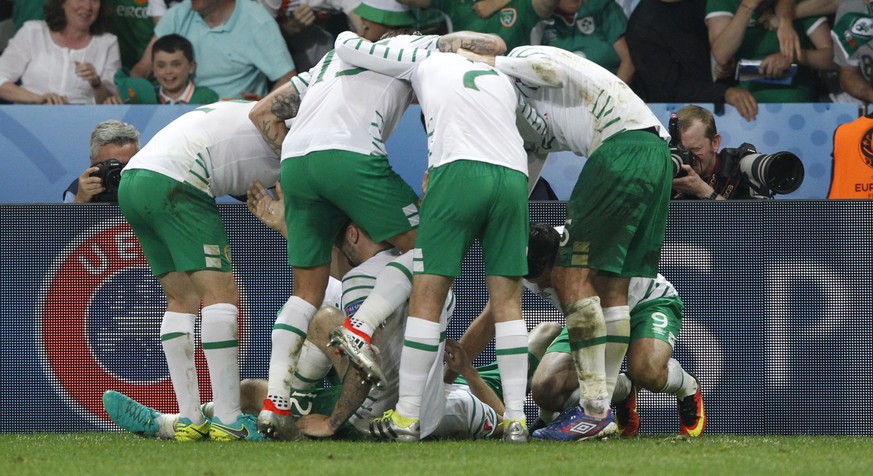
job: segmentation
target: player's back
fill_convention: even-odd
[[[190,184],[212,196],[235,195],[244,195],[250,183],[256,179],[268,184],[275,183],[279,175],[279,160],[274,151],[269,147],[248,117],[249,112],[256,103],[247,101],[225,101],[202,106],[181,116],[163,128],[132,158],[125,169],[148,169]]]
[[[566,78],[563,88],[528,87],[523,84],[518,86],[531,101],[539,114],[548,117],[548,121],[556,140],[555,147],[587,156],[594,152],[606,139],[621,131],[645,129],[654,126],[665,140],[669,138],[660,122],[644,102],[619,78],[598,64],[565,50],[548,46],[524,46],[513,49],[508,56],[512,57],[545,56],[555,62],[561,70],[559,74]]]
[[[289,157],[298,157],[314,151],[331,150],[343,150],[368,155],[388,155],[384,143],[396,126],[412,99],[412,90],[407,82],[360,68],[356,68],[343,61],[331,50],[311,71],[311,82],[301,102],[300,108],[293,124],[283,143],[281,156],[283,160]]]
[[[412,82],[425,118],[429,144],[429,166],[436,167],[457,160],[470,160],[484,162],[511,168],[527,175],[527,157],[516,124],[517,94],[511,81],[506,75],[483,63],[473,63],[454,53],[433,53],[417,67],[412,76]]]

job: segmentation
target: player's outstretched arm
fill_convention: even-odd
[[[474,359],[479,356],[482,351],[494,337],[494,324],[495,320],[489,300],[481,312],[470,324],[460,339],[459,344],[470,359]],[[449,383],[453,382],[460,373],[456,371],[450,365],[445,369],[444,382]]]
[[[481,55],[490,56],[494,56],[502,54],[508,49],[503,39],[496,35],[469,31],[460,31],[451,33],[441,36],[438,42],[438,47],[441,52],[458,52],[462,49]]]
[[[570,79],[564,67],[546,54],[534,49],[526,50],[518,54],[519,48],[515,48],[510,56],[495,56],[493,65],[498,71],[521,80],[528,86],[541,87],[562,88]]]
[[[401,79],[409,80],[416,67],[433,52],[425,49],[416,48],[407,41],[400,41],[393,38],[375,43],[369,41],[351,32],[341,32],[335,42],[335,52],[343,61],[357,67],[363,68]]]
[[[446,340],[445,347],[445,359],[447,367],[453,371],[464,377],[472,393],[483,402],[495,410],[496,415],[503,415],[505,412],[505,406],[500,398],[491,387],[486,384],[478,372],[473,366],[462,345],[456,341],[452,340]]]

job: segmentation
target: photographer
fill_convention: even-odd
[[[117,188],[121,170],[139,149],[140,145],[140,134],[134,126],[117,120],[108,120],[98,124],[92,132],[90,140],[90,167],[84,170],[81,176],[72,182],[63,195],[64,203],[82,203],[117,202]]]
[[[804,172],[802,161],[790,152],[780,152],[764,155],[758,153],[753,145],[746,143],[735,149],[727,148],[720,150],[721,137],[717,132],[714,118],[711,112],[699,106],[689,105],[676,112],[675,128],[671,119],[671,148],[675,164],[679,167],[673,182],[673,199],[698,199],[717,200],[740,199],[773,199],[775,194],[786,194],[795,191],[802,183]]]

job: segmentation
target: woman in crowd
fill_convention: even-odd
[[[48,0],[45,7],[45,21],[28,21],[13,37],[0,58],[0,100],[16,103],[47,104],[101,104],[114,96],[115,89],[113,78],[120,65],[120,56],[117,38],[108,32],[108,12],[100,0]]]

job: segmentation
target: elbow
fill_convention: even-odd
[[[733,60],[733,55],[720,54],[714,51],[712,53],[712,59],[715,63],[716,67],[721,70],[728,68]]]
[[[248,115],[250,121],[260,130],[260,125],[262,121],[263,112],[265,101],[260,99],[250,111]]]
[[[545,86],[553,88],[563,88],[567,81],[567,76],[558,68],[557,64],[551,61],[544,61],[542,62],[537,62],[532,65],[534,70],[539,78]]]
[[[16,102],[14,99],[14,95],[13,93],[15,86],[14,82],[8,81],[0,82],[0,100],[12,103]]]
[[[494,56],[500,55],[506,52],[508,48],[504,40],[500,37],[496,35],[490,34],[489,36],[492,42],[492,46],[491,46]]]

